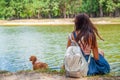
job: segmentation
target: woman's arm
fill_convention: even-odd
[[[95,44],[97,46],[93,47],[92,48],[93,55],[95,60],[99,60],[99,54],[98,56],[99,52],[98,54],[98,49],[97,40]],[[92,37],[90,37],[89,40],[90,45],[92,45]]]
[[[99,56],[97,43],[96,41],[96,47],[95,47],[92,49],[94,58],[95,60],[99,60]]]
[[[67,45],[67,49],[71,44],[71,40],[75,40],[74,36],[72,35],[74,34],[70,34],[68,37]]]
[[[68,39],[67,44],[67,49],[71,44],[71,42],[69,38]]]

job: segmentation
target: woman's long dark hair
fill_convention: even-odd
[[[81,32],[77,35],[76,42],[79,42],[80,41],[85,49],[86,45],[91,45],[92,48],[98,47],[97,46],[96,34],[101,40],[103,40],[98,33],[97,29],[96,28],[92,23],[89,18],[89,16],[83,13],[84,14],[80,14],[75,17],[75,31],[79,31]],[[83,41],[81,41],[82,39],[83,36]],[[90,42],[91,39],[91,44]]]

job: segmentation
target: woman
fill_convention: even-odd
[[[102,40],[103,40],[99,35],[97,30],[95,26],[92,23],[89,18],[86,14],[80,14],[76,16],[75,19],[75,24],[74,31],[73,31],[71,36],[73,40],[77,42],[84,53],[85,56],[84,56],[87,61],[91,52],[93,53],[93,57],[91,57],[89,65],[89,69],[87,75],[92,75],[101,74],[105,74],[110,72],[110,67],[108,63],[105,59],[104,56],[104,52],[101,50],[99,49],[98,51],[98,48],[96,36],[97,36]],[[68,48],[71,44],[71,41],[68,37],[68,42],[67,46]]]

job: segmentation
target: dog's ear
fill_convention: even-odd
[[[37,59],[35,55],[33,58],[34,61],[37,61]]]
[[[36,61],[37,60],[36,56],[31,56],[30,59],[30,61]]]

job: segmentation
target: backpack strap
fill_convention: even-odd
[[[73,36],[75,40],[77,36],[75,32],[73,32]],[[81,46],[76,42],[79,46],[81,51],[82,51],[83,56],[85,56],[85,55],[82,49],[81,50]]]
[[[73,32],[74,39],[78,37],[77,36],[75,32]]]
[[[89,64],[91,59],[91,55],[90,53],[88,60],[88,64]]]
[[[73,33],[70,33],[69,36],[68,36],[71,42],[74,46],[79,46],[77,42],[76,41],[72,39],[72,34],[74,38],[74,36]]]
[[[91,55],[90,53],[88,60],[88,65],[90,63]],[[74,31],[73,34],[74,40],[77,36],[75,32]],[[82,53],[85,58],[85,55],[83,51],[80,46],[79,46]],[[71,34],[71,36],[72,36],[72,35]]]

